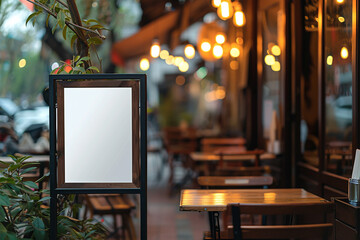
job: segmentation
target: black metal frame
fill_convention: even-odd
[[[147,240],[147,95],[146,74],[88,74],[86,75],[49,75],[50,101],[50,198],[50,239],[56,239],[57,233],[57,194],[76,194],[107,193],[130,194],[140,194],[140,205],[141,215],[140,224],[141,228],[140,233],[142,240]],[[56,135],[56,80],[72,81],[81,80],[113,80],[111,79],[122,80],[136,80],[140,81],[140,164],[140,188],[128,188],[126,189],[118,188],[57,188],[57,170]]]

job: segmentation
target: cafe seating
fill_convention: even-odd
[[[128,234],[130,240],[136,240],[136,236],[135,229],[131,216],[131,210],[135,209],[135,205],[126,195],[110,194],[87,194],[85,196],[86,204],[86,208],[84,214],[84,218],[88,211],[90,212],[90,218],[93,218],[94,215],[101,215],[99,216],[108,215],[113,215],[113,229],[114,229],[112,234],[116,234],[119,227],[117,221],[117,216],[120,215],[122,220],[122,224],[121,227],[124,234]]]
[[[196,133],[196,129],[192,128],[170,127],[166,127],[168,128],[164,128],[163,135],[165,148],[168,154],[168,160],[170,171],[169,183],[171,190],[174,186],[174,175],[175,161],[180,162],[186,168],[190,164],[188,155],[192,152],[196,151],[198,147],[197,137]]]
[[[261,187],[265,188],[268,187],[273,184],[273,177],[269,176],[243,176],[239,177],[223,176],[201,176],[196,180],[198,180],[198,184],[202,187],[209,188],[242,188],[257,187]]]
[[[201,141],[201,150],[204,152],[209,152],[214,153],[215,151],[229,147],[236,148],[239,150],[244,150],[246,149],[244,145],[245,145],[246,141],[244,138],[238,137],[240,138],[203,138]]]
[[[246,205],[236,204],[238,203],[229,204],[228,207],[232,213],[232,225],[220,233],[220,239],[233,239],[237,240],[248,239],[309,239],[313,240],[320,239],[330,239],[333,228],[333,223],[328,217],[333,214],[334,207],[332,202],[323,202],[321,203],[303,203],[299,204],[293,203],[282,203],[261,205],[261,204]],[[269,225],[248,225],[242,224],[240,214],[264,214],[268,216],[281,216],[287,221],[275,224],[271,223]],[[204,239],[212,239],[208,233],[206,233]],[[273,217],[267,219],[274,221]]]

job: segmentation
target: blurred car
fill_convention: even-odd
[[[7,122],[11,119],[12,119],[15,113],[19,111],[19,108],[11,99],[7,98],[0,98],[0,122]]]
[[[33,125],[43,125],[48,128],[49,128],[49,107],[47,106],[41,106],[33,108],[19,111],[14,116],[14,128],[18,136],[21,136],[24,132],[28,128]]]

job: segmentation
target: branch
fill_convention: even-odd
[[[68,8],[68,7],[65,3],[60,0],[54,0],[56,1],[65,7]]]
[[[79,36],[80,36],[80,34],[74,27],[90,32],[95,34],[100,38],[104,40],[106,37],[103,35],[102,35],[97,31],[84,27],[68,21],[65,21],[65,24],[74,32]],[[41,8],[46,12],[52,16],[57,19],[57,14],[53,12],[46,6],[40,3],[30,0],[25,0]],[[58,1],[60,0],[55,0]]]

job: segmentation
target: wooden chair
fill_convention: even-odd
[[[228,205],[232,212],[232,223],[234,224],[225,231],[221,232],[221,239],[233,239],[237,240],[248,239],[309,239],[313,240],[318,239],[329,239],[332,234],[333,226],[332,221],[328,221],[327,215],[333,213],[334,207],[332,202],[322,202],[324,203],[295,204],[289,203],[260,205],[256,204],[250,205],[232,204]],[[287,223],[289,224],[271,225],[251,225],[247,226],[241,224],[240,214],[260,214],[291,217]],[[203,239],[210,239],[207,234]]]
[[[261,187],[266,188],[273,184],[273,177],[269,176],[243,176],[239,177],[229,176],[201,176],[196,180],[198,180],[198,184],[202,187],[211,188],[242,188],[257,187]]]
[[[201,150],[204,152],[209,152],[213,153],[217,150],[221,148],[224,149],[222,148],[230,147],[244,150],[246,149],[244,145],[245,145],[246,141],[244,138],[238,137],[240,138],[205,138],[201,140]]]
[[[121,228],[123,229],[124,236],[127,232],[128,236],[128,239],[132,240],[136,240],[136,235],[134,225],[130,213],[135,207],[134,203],[128,199],[126,195],[110,194],[87,194],[85,196],[86,204],[86,208],[84,214],[84,219],[89,209],[90,213],[90,218],[93,218],[94,215],[101,215],[99,216],[108,215],[113,215],[113,227],[114,229],[113,234],[116,234],[119,227],[117,223],[117,215],[120,215],[122,220],[122,224]]]
[[[166,150],[168,154],[168,159],[170,170],[169,184],[172,189],[174,182],[174,165],[175,159],[179,161],[186,167],[187,164],[190,164],[189,158],[189,154],[196,151],[198,147],[197,140],[196,129],[192,128],[169,127],[164,129],[163,133],[164,141],[164,145]]]

